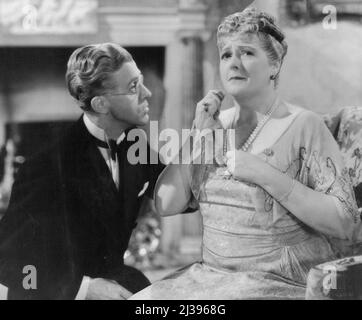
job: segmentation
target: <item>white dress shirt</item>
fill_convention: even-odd
[[[111,156],[110,148],[106,149],[107,148],[98,147],[98,148],[102,155],[112,175],[113,180],[118,189],[119,185],[119,172],[118,159],[117,154],[115,160],[112,159]],[[91,134],[98,139],[108,144],[108,140],[105,131],[97,126],[88,118],[86,114],[84,114],[83,119],[86,127],[90,134]],[[116,143],[118,144],[123,141],[125,137],[124,131],[117,140]]]

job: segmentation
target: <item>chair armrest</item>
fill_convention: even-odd
[[[306,300],[362,300],[362,255],[335,260],[318,265],[311,269],[308,275],[307,281]]]

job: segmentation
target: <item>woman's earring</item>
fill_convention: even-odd
[[[276,78],[276,76],[275,75],[271,75],[270,78],[271,80],[275,80]]]

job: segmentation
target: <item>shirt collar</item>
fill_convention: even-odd
[[[104,130],[92,122],[86,114],[84,114],[83,119],[85,125],[90,134],[102,141],[106,142],[106,135]],[[116,142],[118,144],[122,142],[124,140],[125,136],[125,132],[122,132],[122,133],[118,138]]]

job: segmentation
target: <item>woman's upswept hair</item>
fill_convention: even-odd
[[[259,37],[262,47],[265,51],[271,63],[280,62],[281,66],[287,52],[288,46],[285,40],[285,36],[281,29],[276,24],[274,17],[264,12],[259,11],[253,7],[248,7],[244,11],[235,13],[226,17],[219,26],[217,32],[217,44],[220,50],[223,44],[223,41],[228,37],[240,34],[255,34]],[[279,78],[279,72],[275,77],[275,84],[276,86]]]
[[[133,61],[131,54],[125,49],[118,44],[108,43],[101,44],[95,44],[89,45],[76,49],[72,54],[68,62],[66,75],[65,77],[69,92],[78,102],[81,108],[85,111],[92,111],[91,105],[91,101],[94,96],[104,93],[108,88],[109,84],[107,82],[110,74],[119,70],[125,62]]]

